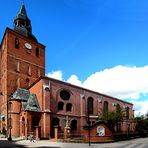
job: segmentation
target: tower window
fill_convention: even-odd
[[[12,111],[13,108],[12,103],[11,101],[8,105],[8,110],[11,111]]]
[[[28,75],[32,76],[31,75],[31,65],[29,65],[28,70]]]
[[[19,39],[17,38],[15,38],[15,48],[19,48]]]
[[[17,81],[17,88],[21,87],[20,86],[20,78],[18,78]]]
[[[17,60],[16,63],[16,71],[19,72],[20,72],[20,61]]]
[[[38,70],[38,77],[42,76],[41,75],[41,72],[39,68]]]
[[[40,55],[40,48],[37,47],[36,50],[36,57],[39,57]]]

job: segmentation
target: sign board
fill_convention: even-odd
[[[97,135],[100,136],[105,136],[105,128],[102,126],[98,126],[97,129]]]

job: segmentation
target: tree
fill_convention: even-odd
[[[108,112],[102,115],[102,116],[98,119],[101,120],[107,123],[110,128],[114,130],[115,130],[115,126],[116,127],[116,131],[119,132],[120,130],[120,121],[121,123],[123,119],[123,115],[122,110],[120,106],[120,105],[117,104],[116,106],[116,110],[111,112]]]
[[[140,116],[139,116],[135,118],[136,122],[136,131],[139,133],[143,134],[146,133],[144,134],[148,133],[148,116],[146,115],[147,116],[142,115]]]

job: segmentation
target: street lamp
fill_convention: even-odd
[[[130,125],[131,124],[127,123],[127,140],[129,137],[129,131]]]
[[[88,117],[88,131],[89,143],[89,147],[91,145],[90,136],[90,112],[89,105],[87,105],[87,109]]]
[[[8,122],[9,121],[8,127],[9,129],[9,134],[8,141],[12,141],[11,132],[12,125],[11,112],[12,106],[12,102],[10,102],[10,104],[8,99],[9,111],[8,113],[10,114],[9,118]]]

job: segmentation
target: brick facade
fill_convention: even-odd
[[[1,85],[0,86],[0,91],[1,93],[0,98],[2,101],[0,105],[1,107],[1,114],[7,115],[7,102],[12,93],[18,88],[20,87],[22,88],[26,88],[31,84],[41,75],[45,75],[45,46],[39,43],[29,39],[23,36],[8,28],[7,28],[4,35],[1,45],[0,55],[0,62],[1,66],[0,73],[1,74],[0,81]],[[31,44],[32,48],[33,49],[28,49],[25,47],[25,43],[27,43]],[[36,48],[40,48],[40,54],[37,58],[36,53]],[[15,46],[15,39],[18,39],[19,43],[19,45],[17,49]],[[5,120],[5,127],[3,128],[7,129],[7,117]],[[2,122],[1,125],[2,127]]]
[[[88,98],[92,97],[93,101],[93,112],[90,116],[91,125],[97,122],[98,116],[103,114],[104,103],[108,101],[108,112],[117,110],[116,109],[116,105],[119,104],[124,111],[128,106],[129,110],[129,115],[128,119],[123,122],[121,126],[121,131],[125,133],[128,129],[124,127],[128,124],[130,124],[130,131],[134,131],[135,130],[135,126],[132,120],[131,120],[134,116],[133,106],[132,104],[118,99],[113,97],[89,90],[66,83],[62,81],[60,81],[46,77],[40,77],[37,81],[30,86],[30,92],[36,94],[39,102],[39,104],[42,109],[43,114],[40,122],[41,130],[42,128],[41,134],[44,138],[48,138],[46,136],[51,135],[49,136],[54,137],[54,126],[58,125],[60,127],[59,130],[59,137],[64,134],[64,131],[68,116],[68,126],[69,126],[71,130],[70,131],[71,136],[83,136],[84,130],[83,131],[83,126],[87,124],[88,118],[87,108],[88,104]],[[68,100],[63,100],[60,95],[63,90],[69,92],[70,96]],[[68,104],[72,104],[71,109],[67,108]],[[63,108],[59,106],[60,103],[63,104]],[[73,129],[73,126],[76,126],[76,129]]]
[[[133,118],[134,114],[133,108],[133,104],[123,101],[113,97],[86,89],[60,81],[46,77],[45,76],[45,46],[39,43],[33,35],[32,36],[31,28],[28,29],[28,25],[26,29],[27,36],[18,32],[18,30],[22,27],[22,23],[19,19],[20,14],[18,14],[14,21],[16,26],[16,30],[14,30],[7,28],[5,32],[1,43],[0,50],[0,67],[1,65],[0,74],[0,99],[2,100],[0,104],[1,117],[0,124],[0,128],[1,130],[5,129],[9,135],[9,129],[11,128],[12,132],[12,136],[18,137],[21,136],[25,136],[26,139],[31,132],[35,132],[37,137],[42,138],[51,138],[55,137],[54,128],[58,126],[58,138],[64,137],[64,133],[65,129],[69,129],[68,133],[71,137],[84,136],[84,131],[83,126],[86,125],[88,116],[88,105],[89,108],[91,124],[97,123],[98,116],[102,115],[104,111],[105,106],[107,107],[107,111],[112,111],[116,110],[116,105],[118,104],[124,109],[129,108],[129,115],[127,119],[122,123],[121,128],[122,132],[127,130],[126,125],[130,123],[130,131],[134,131],[134,125],[131,119]],[[11,97],[18,88],[28,89],[32,95],[33,93],[35,98],[37,98],[37,104],[31,104],[32,99],[23,100],[20,93],[19,99],[14,97],[14,98]],[[38,109],[41,111],[25,110],[21,105],[29,100],[31,105],[31,109],[36,108],[38,103],[39,105]],[[24,5],[22,5],[20,13],[23,15],[25,23],[26,24],[30,23],[25,10]],[[12,105],[10,111],[8,108],[9,103]],[[11,126],[10,123],[9,118],[11,118]]]

